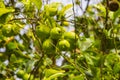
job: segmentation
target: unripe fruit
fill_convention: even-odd
[[[23,80],[28,80],[29,78],[29,74],[25,73],[23,76]]]
[[[78,37],[75,32],[65,32],[63,36],[64,36],[64,39],[66,39],[70,42],[76,43],[74,42],[78,40]]]
[[[2,30],[2,34],[8,37],[12,36],[13,35],[12,30],[12,25],[11,24],[7,24],[3,26]]]
[[[52,5],[48,5],[48,4],[44,6],[44,10],[48,13],[46,14],[49,14],[49,16],[55,16],[57,13],[57,7],[53,7]]]
[[[118,10],[119,8],[119,3],[117,1],[114,0],[110,1],[109,2],[109,6],[108,4],[109,10],[114,12]]]
[[[50,28],[44,25],[41,25],[37,27],[36,32],[37,36],[42,40],[43,40],[49,37],[50,29]]]
[[[17,73],[17,77],[22,78],[23,78],[23,77],[25,73],[23,70],[19,70]]]
[[[55,27],[51,30],[50,35],[52,39],[59,39],[61,37],[63,32],[61,28],[57,27]]]
[[[55,16],[57,13],[57,8],[48,8],[49,10],[49,15],[51,16]]]
[[[54,45],[52,40],[50,39],[48,39],[44,41],[42,46],[43,50],[48,51],[48,52],[54,50]]]
[[[6,47],[8,48],[6,49],[13,50],[17,48],[17,47],[15,43],[13,42],[9,42]]]
[[[69,22],[67,21],[63,21],[63,26],[69,26]]]
[[[78,37],[75,32],[65,32],[63,36],[65,40],[66,38],[67,42],[68,40],[70,44],[70,49],[68,50],[72,50],[76,48],[77,47]]]
[[[70,43],[66,40],[62,40],[60,41],[59,42],[57,46],[58,46],[58,47],[61,51],[65,51],[69,49],[70,47]]]

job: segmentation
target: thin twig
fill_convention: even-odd
[[[36,73],[36,71],[39,67],[39,65],[42,59],[42,56],[39,60],[39,62],[38,60],[35,66],[31,72],[28,80],[30,80],[31,76],[31,73],[32,75],[35,71]]]
[[[39,67],[39,65],[44,55],[43,56],[42,47],[42,43],[40,39],[39,40],[35,32],[35,27],[33,23],[31,23],[32,25],[32,31],[34,36],[38,42],[39,43],[40,51],[41,55],[39,61],[38,61],[36,66],[35,64],[35,67],[31,72],[28,80],[30,80],[31,74],[33,74],[35,71],[36,73],[36,71]]]
[[[85,14],[89,5],[90,1],[91,0],[88,0],[87,3],[86,7],[83,13],[84,14]]]
[[[77,70],[84,75],[84,71],[83,73],[81,69],[80,71],[80,68],[75,64],[67,57],[63,55],[61,56],[66,60]],[[84,68],[84,67],[83,66],[83,68]]]
[[[75,14],[75,9],[74,4],[75,6],[74,0],[72,0],[73,9],[73,13],[74,21],[75,33],[77,32],[76,27]],[[76,46],[77,48],[76,43],[76,42],[75,42],[75,48],[73,52],[74,52],[74,63],[75,63],[76,51]],[[76,41],[76,37],[75,35],[75,41]]]
[[[105,29],[107,29],[108,23],[108,10],[109,2],[110,1],[106,0],[106,12],[105,25]]]

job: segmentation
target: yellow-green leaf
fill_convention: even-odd
[[[45,75],[46,77],[50,77],[52,75],[57,73],[61,73],[66,72],[64,70],[60,70],[50,69],[46,69],[45,71]]]
[[[2,16],[2,15],[7,13],[14,12],[14,9],[12,9],[0,8],[0,16]]]
[[[40,0],[32,0],[32,1],[38,9],[41,9],[42,5],[42,1]]]
[[[3,2],[4,1],[0,1],[0,8],[5,8],[5,6]]]
[[[72,4],[67,4],[69,5],[64,6],[61,11],[61,13],[65,13],[66,11],[72,7]]]

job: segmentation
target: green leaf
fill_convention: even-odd
[[[120,16],[120,9],[119,9],[115,12],[114,11],[114,16],[113,23],[116,19],[117,18]]]
[[[3,2],[4,1],[0,1],[0,8],[5,8],[5,6]]]
[[[85,57],[87,61],[88,64],[90,65],[94,65],[94,63],[90,56],[89,55],[85,55]]]
[[[42,0],[32,0],[32,1],[36,6],[38,9],[41,9],[42,5]]]
[[[45,77],[44,80],[48,80],[57,79],[55,78],[60,77],[64,75],[64,74],[60,72],[52,75],[48,78]]]
[[[2,16],[2,15],[7,13],[14,12],[16,10],[12,9],[0,8],[0,16]]]
[[[72,73],[70,76],[70,80],[84,80],[84,78],[85,76],[81,74],[81,75],[74,76]]]
[[[94,5],[94,7],[99,11],[98,15],[103,16],[105,16],[106,12],[106,10],[104,6],[105,5],[99,4]]]
[[[53,8],[58,8],[61,3],[57,2],[54,2],[49,5],[49,6]]]
[[[119,59],[118,55],[114,54],[115,53],[111,53],[106,56],[104,65],[108,67],[109,68],[111,68],[112,65],[116,63],[114,62],[117,62]]]
[[[51,80],[64,75],[62,72],[60,72],[52,75],[47,79],[45,80]]]
[[[116,63],[114,67],[113,66],[113,70],[115,74],[120,72],[120,63]]]
[[[62,70],[58,70],[52,69],[46,69],[45,71],[45,75],[46,77],[50,77],[51,75],[59,73],[58,74],[60,73],[61,74],[66,71]]]
[[[26,64],[26,72],[29,73],[30,73],[36,61],[32,60],[29,60]]]
[[[61,13],[65,13],[66,11],[72,7],[72,4],[68,4],[62,8]]]
[[[7,48],[11,50],[13,50],[17,48],[16,44],[14,42],[10,42],[7,44]]]
[[[5,13],[7,14],[2,14],[4,15],[0,16],[0,24],[4,24],[13,19],[13,14],[11,13]]]

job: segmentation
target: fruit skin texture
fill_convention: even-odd
[[[11,24],[7,24],[3,26],[5,27],[2,28],[2,34],[8,37],[12,36],[13,34],[12,29],[12,25]]]
[[[66,38],[67,42],[68,40],[70,44],[70,49],[68,50],[72,50],[76,48],[78,44],[77,45],[78,39],[78,37],[75,32],[65,32],[63,36],[65,40]]]
[[[47,5],[49,4],[45,5],[44,10],[48,13],[46,14],[50,14],[47,16],[55,16],[57,13],[57,9],[58,11],[57,7],[53,7],[52,5]]]
[[[109,2],[109,6],[108,4],[109,10],[114,12],[118,10],[119,8],[119,3],[117,1],[114,0],[110,1]]]
[[[58,45],[57,45],[60,50],[63,51],[68,50],[70,47],[70,43],[66,40],[65,39],[60,41],[59,41]]]
[[[36,31],[37,36],[42,40],[44,40],[49,37],[50,29],[50,28],[44,25],[39,25],[41,26],[37,26]]]
[[[64,39],[66,39],[70,42],[76,43],[74,42],[78,40],[78,37],[75,32],[65,32],[63,36],[64,36]]]
[[[50,35],[52,39],[58,39],[62,36],[63,32],[61,28],[57,27],[55,27],[51,30]]]
[[[28,80],[29,78],[29,74],[25,73],[23,76],[23,80]]]
[[[45,50],[47,52],[54,51],[54,45],[52,39],[48,39],[44,41],[42,46],[43,50]]]
[[[57,13],[57,8],[55,8],[51,7],[50,9],[49,7],[49,15],[51,16],[55,16]]]
[[[17,73],[17,75],[19,78],[23,78],[23,77],[25,73],[23,70],[19,70]]]
[[[63,26],[67,26],[65,27],[69,26],[69,22],[67,21],[63,21]]]

